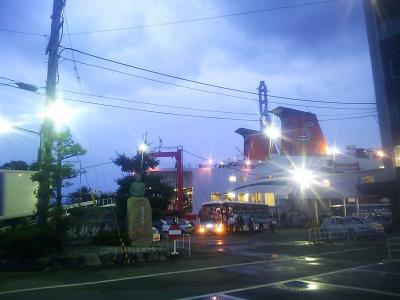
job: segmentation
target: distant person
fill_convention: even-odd
[[[240,232],[244,231],[243,230],[243,228],[244,224],[243,219],[241,215],[240,214],[237,218],[237,227],[238,227]]]
[[[228,223],[228,232],[233,234],[234,230],[235,224],[236,223],[234,218],[232,214],[228,219],[227,221]]]
[[[249,235],[253,235],[254,233],[254,220],[253,216],[250,216],[248,220],[249,234]]]
[[[275,232],[275,227],[277,224],[277,222],[273,219],[275,218],[271,218],[269,222],[269,226],[272,234],[276,233]]]

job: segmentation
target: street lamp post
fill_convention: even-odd
[[[39,132],[23,128],[17,126],[13,126],[11,127],[21,131],[27,132],[38,135],[39,137],[39,144],[37,158],[37,162],[40,170],[41,165],[41,161],[42,145],[42,134]]]
[[[314,176],[311,171],[304,168],[296,168],[296,169],[292,171],[292,176],[293,181],[297,183],[300,188],[302,195],[305,189],[306,190],[307,190],[311,188],[311,186],[314,182],[315,181]],[[316,198],[314,196],[314,202],[315,218],[316,224],[318,227],[319,222],[319,218],[318,203]]]
[[[5,120],[1,119],[0,122],[0,132],[3,133],[11,131],[14,129],[17,130],[34,134],[39,136],[39,145],[37,157],[37,162],[40,169],[41,159],[41,154],[42,138],[42,134],[39,132],[13,125]]]

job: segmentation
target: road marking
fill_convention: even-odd
[[[247,299],[237,297],[235,296],[224,294],[218,294],[215,296],[221,296],[225,299],[238,300],[245,300]]]
[[[220,294],[224,294],[233,293],[251,290],[268,287],[276,285],[284,284],[293,281],[299,281],[304,280],[310,278],[321,276],[325,276],[350,271],[360,268],[368,267],[378,264],[376,263],[370,263],[372,264],[361,265],[354,267],[346,268],[338,270],[327,272],[317,274],[303,277],[294,278],[286,280],[268,283],[241,288],[222,291],[219,291],[215,293],[211,293],[184,298],[177,299],[180,300],[189,300],[210,297]]]
[[[317,281],[313,282],[309,282],[305,281],[308,283],[315,283],[319,285],[323,285],[331,287],[346,289],[355,290],[373,293],[385,295],[390,296],[400,297],[400,293],[389,292],[378,290],[365,288],[350,286],[337,284],[333,284],[324,282],[319,282]]]
[[[365,269],[359,269],[355,271],[359,272],[374,273],[374,274],[387,275],[400,276],[400,273],[391,272],[381,271]]]
[[[57,285],[37,287],[22,289],[18,289],[0,292],[0,295],[12,294],[26,292],[42,290],[64,288],[84,286],[93,285],[123,281],[155,277],[188,273],[195,272],[235,267],[253,265],[263,263],[268,263],[298,259],[299,257],[303,257],[307,256],[307,255],[303,255],[298,257],[293,257],[278,259],[261,260],[249,262],[232,264],[218,266],[175,271],[133,276],[103,280],[87,282],[74,283]],[[373,246],[369,246],[369,247],[346,249],[347,250],[326,252],[318,254],[312,254],[307,257],[315,257],[348,252],[359,251],[375,247]]]

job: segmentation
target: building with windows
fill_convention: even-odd
[[[368,215],[380,213],[390,214],[390,204],[380,196],[359,193],[358,186],[364,184],[385,181],[389,179],[380,150],[359,148],[350,145],[342,154],[327,150],[327,144],[315,114],[283,107],[278,107],[272,112],[281,118],[281,138],[271,141],[264,132],[241,128],[235,131],[244,137],[243,159],[236,159],[215,163],[208,161],[195,168],[185,168],[183,174],[184,208],[188,213],[198,214],[203,203],[231,201],[237,202],[262,203],[269,205],[271,212],[288,225],[304,225],[316,219],[316,214],[320,217],[331,214],[340,215]],[[171,169],[155,169],[167,184],[174,185],[177,176]],[[297,171],[303,169],[307,171],[299,175]],[[308,181],[304,187],[304,180]]]
[[[383,148],[389,157],[394,159],[387,161],[387,167],[393,170],[393,176],[391,180],[362,185],[360,188],[365,194],[377,194],[389,197],[391,199],[394,221],[398,226],[400,223],[400,193],[397,188],[400,184],[400,1],[396,0],[364,0],[364,8],[374,82],[379,121],[380,131]]]

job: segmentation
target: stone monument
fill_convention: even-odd
[[[144,197],[145,189],[145,185],[141,181],[141,176],[137,175],[134,182],[130,186],[130,196],[127,201],[127,224],[128,234],[134,247],[144,247],[152,245],[152,212],[150,204],[147,198]]]

